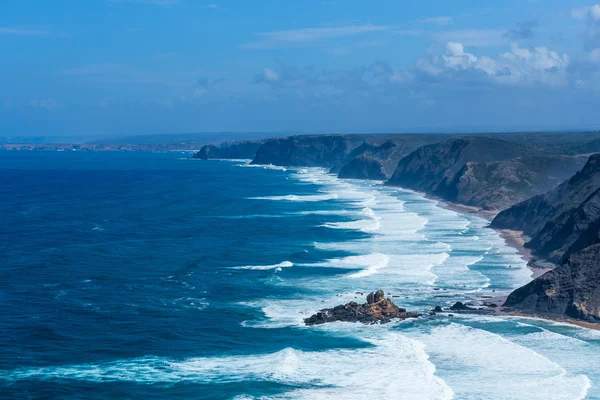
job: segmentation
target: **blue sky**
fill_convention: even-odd
[[[269,0],[52,0],[3,0],[0,4],[0,135],[90,135],[219,131],[312,132],[374,132],[600,128],[600,4],[576,0]]]

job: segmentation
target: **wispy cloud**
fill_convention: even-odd
[[[41,36],[48,35],[48,32],[46,30],[36,29],[12,28],[14,27],[0,27],[0,34],[8,35],[25,36]]]
[[[576,8],[571,10],[571,15],[573,19],[584,20],[589,17],[596,20],[600,20],[600,4],[595,4],[595,5]]]
[[[212,10],[219,11],[225,11],[227,10],[223,7],[217,4],[207,4],[202,6],[199,8]]]
[[[385,31],[389,27],[367,24],[362,25],[356,25],[336,27],[309,28],[259,33],[257,35],[261,39],[244,45],[244,48],[253,49],[275,47],[283,45],[312,43],[327,39],[358,35],[373,32]]]
[[[431,17],[418,20],[419,23],[428,24],[434,24],[442,26],[448,25],[453,23],[455,19],[451,16],[438,16],[436,17]]]

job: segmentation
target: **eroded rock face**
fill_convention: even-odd
[[[361,155],[352,160],[342,168],[338,176],[340,178],[356,179],[379,180],[385,180],[386,176],[381,162],[375,158],[367,155]]]
[[[205,145],[196,153],[191,158],[204,160],[213,159],[250,159],[254,158],[255,154],[262,142],[260,141],[243,141],[245,142],[229,143],[224,143],[219,147],[212,145]]]
[[[305,324],[310,326],[315,325],[338,321],[349,322],[359,322],[367,324],[378,323],[385,323],[389,322],[393,319],[398,319],[415,318],[421,315],[415,312],[407,312],[406,309],[397,306],[389,299],[385,297],[384,291],[380,290],[374,293],[372,291],[367,297],[367,303],[361,304],[354,302],[347,303],[346,305],[341,305],[328,309],[324,309],[308,318],[304,320]]]
[[[568,317],[582,319],[596,322],[600,321],[600,243],[571,255],[565,263],[511,293],[504,305],[518,311],[545,316]]]
[[[572,253],[579,251],[600,241],[600,153],[591,156],[583,169],[555,189],[543,195],[537,196],[516,205],[498,214],[491,224],[492,228],[521,230],[533,239],[525,246],[534,250],[534,254],[558,264],[562,263]]]

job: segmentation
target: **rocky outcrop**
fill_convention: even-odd
[[[498,229],[510,229],[522,231],[532,239],[525,245],[532,249],[535,255],[549,260],[558,264],[562,263],[568,255],[600,241],[600,153],[590,157],[584,168],[570,179],[546,194],[537,196],[516,205],[500,213],[492,222],[491,226]]]
[[[245,142],[231,143],[224,143],[219,147],[212,145],[205,145],[196,153],[191,158],[204,160],[211,159],[253,159],[262,142],[260,141],[243,141]]]
[[[517,143],[513,143],[486,136],[487,137],[465,137],[448,140],[441,143],[421,147],[401,160],[393,175],[387,183],[389,185],[404,187],[445,198],[450,195],[456,196],[452,184],[456,176],[468,162],[485,163],[541,154],[538,150]]]
[[[596,322],[600,322],[600,244],[596,244],[578,252],[571,254],[563,264],[510,294],[504,306],[517,311],[545,316],[560,317],[568,317]]]
[[[346,157],[353,148],[358,146],[355,138],[354,140],[341,135],[326,135],[322,136],[296,136],[292,137],[268,140],[260,146],[251,164],[269,164],[283,166],[293,166],[324,167],[329,168],[345,159]]]
[[[308,318],[304,320],[305,324],[310,326],[339,321],[346,322],[359,322],[367,324],[378,323],[385,323],[389,322],[393,319],[400,319],[415,318],[421,315],[415,312],[407,312],[406,309],[396,306],[390,299],[385,298],[384,291],[380,290],[374,293],[372,291],[367,297],[367,302],[362,305],[354,302],[328,309],[324,309]]]
[[[259,164],[269,164],[285,166],[301,166],[322,167],[330,169],[331,173],[337,174],[348,164],[358,157],[365,155],[378,160],[387,179],[393,173],[400,159],[421,146],[439,142],[447,139],[449,135],[376,135],[316,135],[296,136],[267,140],[258,151],[252,163]]]
[[[564,156],[530,156],[509,160],[497,161],[485,163],[477,162],[467,162],[456,175],[445,191],[444,199],[466,205],[479,207],[488,210],[501,210],[537,195],[545,193],[553,189],[581,169],[587,161],[587,157],[581,156],[574,157]]]
[[[366,155],[361,155],[352,160],[341,169],[338,175],[339,178],[352,179],[381,180],[385,180],[386,178],[382,162],[372,156]]]

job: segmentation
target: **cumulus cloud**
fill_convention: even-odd
[[[484,80],[492,83],[506,85],[542,85],[555,86],[567,83],[567,69],[569,65],[569,58],[566,54],[561,55],[544,47],[538,47],[527,49],[514,44],[509,52],[501,53],[495,57],[483,56],[478,57],[474,54],[467,52],[461,43],[448,42],[442,52],[432,52],[426,57],[420,58],[416,64],[416,70],[427,75],[458,81],[465,78]]]
[[[527,21],[518,23],[517,24],[516,28],[511,29],[507,32],[506,32],[505,36],[511,39],[517,40],[522,39],[529,39],[534,37],[534,30],[538,25],[537,21]]]
[[[581,20],[585,20],[589,17],[596,20],[600,20],[600,4],[595,4],[595,5],[576,8],[571,10],[571,14],[574,19]]]
[[[254,76],[254,83],[262,83],[274,85],[297,85],[303,83],[306,78],[306,74],[294,67],[290,66],[279,60],[276,59],[275,66],[263,68],[262,72]]]

